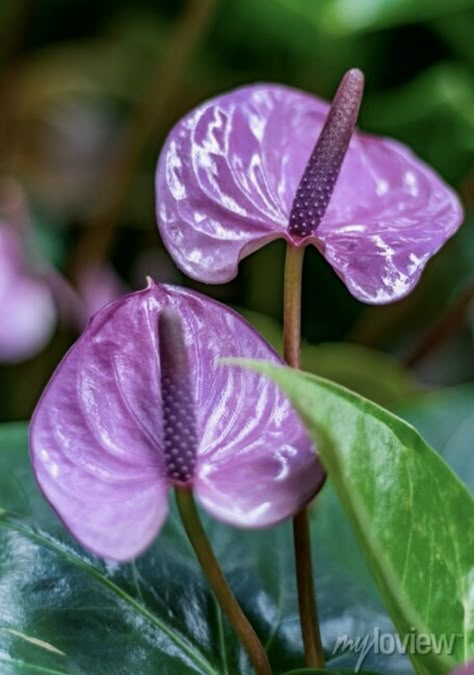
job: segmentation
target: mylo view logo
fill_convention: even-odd
[[[333,648],[333,656],[350,652],[358,655],[354,672],[359,672],[368,655],[372,653],[376,655],[411,654],[425,655],[429,654],[442,655],[450,655],[454,652],[457,638],[462,638],[462,633],[444,634],[436,635],[432,633],[417,632],[413,626],[410,631],[402,637],[395,633],[385,632],[376,627],[371,633],[356,638],[345,635],[338,637]]]

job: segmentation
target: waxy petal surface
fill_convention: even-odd
[[[261,440],[253,439],[247,449],[230,454],[222,463],[209,462],[201,464],[201,471],[197,476],[195,482],[196,493],[203,506],[217,518],[235,526],[252,529],[276,524],[294,514],[315,495],[315,486],[321,487],[324,477],[316,456],[312,457],[298,449],[298,441],[294,437],[286,443],[281,443],[281,437],[285,435],[285,427],[275,434],[274,446],[269,446],[270,439],[267,432]],[[295,507],[297,495],[298,508]],[[278,416],[278,409],[273,411]]]
[[[50,338],[56,323],[56,311],[53,297],[45,280],[28,267],[21,237],[9,224],[0,223],[0,361],[17,362],[31,357],[43,348]]]
[[[407,148],[393,141],[356,132],[353,136],[326,213],[313,235],[302,239],[287,232],[291,207],[300,180],[329,109],[327,103],[304,93],[278,85],[256,85],[238,89],[204,103],[181,120],[170,133],[159,159],[156,182],[158,223],[163,240],[178,266],[190,277],[209,283],[223,283],[236,276],[239,260],[274,239],[283,238],[295,245],[314,244],[342,279],[354,296],[367,303],[387,303],[403,297],[413,288],[428,260],[455,231],[462,221],[462,210],[455,194],[439,177]]]
[[[199,444],[193,482],[197,496],[209,511],[225,520],[244,526],[266,526],[292,515],[318,491],[324,477],[313,446],[287,400],[271,382],[257,374],[218,364],[219,357],[234,356],[280,361],[278,356],[238,314],[196,292],[152,283],[146,290],[126,295],[99,311],[63,360],[39,402],[32,421],[30,439],[32,461],[41,488],[66,525],[87,548],[103,556],[121,560],[132,558],[148,546],[159,530],[167,512],[167,489],[170,484],[165,465],[157,319],[162,309],[170,306],[180,313],[195,398]]]

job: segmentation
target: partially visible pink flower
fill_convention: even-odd
[[[85,263],[79,271],[76,288],[54,268],[47,268],[46,279],[55,299],[58,315],[61,323],[69,325],[81,333],[85,328],[90,318],[103,306],[116,299],[127,290],[124,284],[109,264],[105,262]]]
[[[274,84],[261,84],[240,88],[203,103],[180,121],[170,133],[159,159],[156,178],[158,223],[164,243],[181,270],[194,279],[210,283],[223,283],[236,276],[239,260],[273,240],[281,237],[296,247],[313,244],[331,265],[355,297],[367,303],[387,303],[403,297],[415,286],[428,260],[458,228],[463,218],[461,206],[454,192],[426,165],[407,148],[396,141],[356,132],[351,137],[361,96],[363,79],[359,70],[347,72],[337,93],[331,115],[333,119],[315,164],[311,166],[313,149],[331,108],[326,102],[297,90]]]
[[[34,245],[35,237],[31,226],[27,196],[21,184],[11,179],[0,179],[0,204],[4,218],[0,220],[0,362],[15,362],[24,360],[36,354],[47,344],[55,329],[57,322],[69,324],[81,332],[96,311],[126,291],[125,287],[112,267],[105,262],[85,263],[78,274],[77,288],[73,287],[65,277],[38,253]]]
[[[82,320],[84,324],[100,309],[110,302],[116,299],[126,291],[125,285],[120,279],[114,269],[107,263],[84,265],[80,273],[78,283],[78,292],[83,304],[83,313]]]
[[[100,310],[58,367],[35,410],[30,431],[30,450],[35,473],[43,492],[71,532],[87,548],[104,557],[120,560],[132,559],[145,549],[159,532],[168,510],[168,488],[176,485],[193,488],[199,501],[212,515],[235,526],[266,527],[291,516],[313,497],[323,482],[323,472],[309,437],[284,395],[268,379],[250,371],[219,366],[218,357],[237,356],[281,362],[275,352],[237,313],[193,291],[151,283],[147,289],[124,296]]]
[[[454,671],[451,672],[451,675],[474,675],[474,661],[471,662],[463,666],[461,666]]]
[[[5,222],[0,222],[0,362],[17,362],[29,358],[41,350],[47,343],[51,337],[56,325],[56,312],[54,300],[47,281],[43,275],[35,269],[28,258],[22,232]]]

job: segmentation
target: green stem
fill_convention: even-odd
[[[197,557],[217,600],[247,652],[258,675],[272,675],[271,668],[264,648],[241,608],[226,580],[211,547],[198,513],[192,491],[186,488],[175,488],[175,495],[178,508],[184,528]]]
[[[293,532],[300,620],[307,667],[324,668],[324,656],[320,634],[312,566],[311,546],[308,511],[306,506],[293,519]],[[303,262],[305,247],[297,248],[288,243],[286,251],[284,287],[284,357],[289,366],[296,368],[300,368],[301,334],[301,298]]]
[[[312,566],[311,545],[308,513],[308,509],[305,507],[293,517],[293,531],[297,581],[299,610],[306,664],[309,668],[323,668],[325,664],[323,650],[320,633]]]
[[[287,243],[286,253],[284,277],[284,357],[288,365],[294,368],[300,368],[301,330],[301,299],[302,277],[303,262],[305,247],[297,248]]]

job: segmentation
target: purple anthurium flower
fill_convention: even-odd
[[[239,260],[274,239],[282,238],[295,247],[313,244],[331,265],[355,297],[370,304],[395,301],[411,291],[430,257],[440,248],[462,222],[462,210],[456,195],[434,172],[399,142],[354,131],[363,88],[363,75],[354,68],[344,76],[331,108],[326,102],[302,92],[279,85],[263,84],[244,87],[207,101],[183,118],[170,133],[159,159],[157,174],[157,216],[162,238],[178,266],[190,277],[209,283],[223,283],[236,276]]]
[[[25,249],[22,233],[10,224],[0,222],[0,362],[17,362],[29,358],[42,349],[51,337],[56,324],[56,312],[54,300],[46,279],[30,264]]]
[[[99,311],[60,365],[39,402],[31,424],[30,443],[32,461],[39,485],[68,528],[85,547],[106,558],[130,560],[146,548],[159,531],[168,511],[168,487],[192,487],[199,501],[212,515],[233,525],[252,528],[269,526],[289,517],[313,497],[323,482],[323,473],[313,446],[286,398],[269,380],[249,371],[219,366],[218,359],[225,356],[251,357],[279,362],[279,357],[237,313],[193,291],[150,283],[146,290],[124,296]]]

